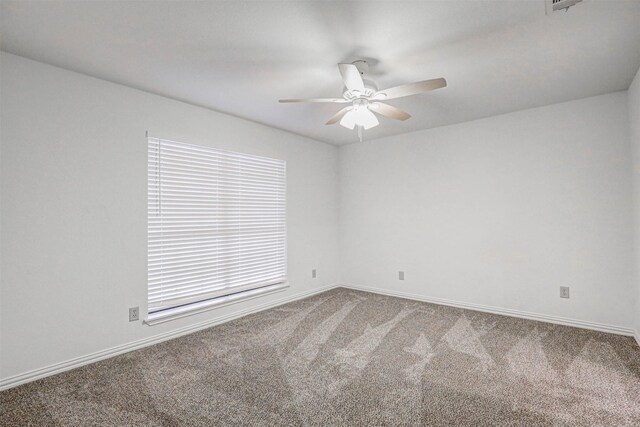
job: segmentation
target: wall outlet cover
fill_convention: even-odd
[[[563,298],[570,298],[570,288],[566,286],[561,286],[560,289],[560,297]]]
[[[312,273],[311,276],[312,278],[316,278],[317,277],[317,273],[316,269],[312,269]]]
[[[139,320],[139,307],[133,307],[129,308],[129,321],[131,322]]]
[[[401,280],[405,280],[405,272],[403,271],[399,271],[398,274],[398,279]]]

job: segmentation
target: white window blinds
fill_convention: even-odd
[[[284,161],[154,138],[148,138],[148,301],[149,313],[156,312],[284,282],[286,274],[286,230],[285,215],[286,169]]]

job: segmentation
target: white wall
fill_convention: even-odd
[[[637,76],[629,94],[617,93],[343,147],[339,151],[331,146],[254,123],[3,53],[0,57],[0,191],[2,244],[0,254],[0,380],[81,356],[150,337],[336,283],[340,249],[341,282],[632,328],[635,302],[640,305],[640,280],[633,282],[632,191],[629,131],[640,154],[640,80]],[[157,136],[288,160],[288,239],[290,290],[152,327],[127,322],[127,307],[139,305],[144,312],[146,301],[146,130]],[[636,204],[640,213],[640,155],[636,159]],[[558,299],[558,286],[571,285],[571,300]],[[397,281],[397,270],[406,270],[406,281]],[[318,268],[319,279],[310,279],[310,269]],[[640,331],[640,309],[637,305],[635,325]]]
[[[337,201],[338,155],[335,147],[223,114],[2,53],[1,58],[1,81],[2,219],[1,355],[0,378],[8,377],[241,310],[334,283],[337,278]],[[291,287],[287,291],[152,327],[128,322],[128,307],[137,306],[146,311],[146,183],[147,151],[145,133],[147,129],[156,136],[287,160],[288,188],[288,262]],[[318,268],[318,279],[310,279],[310,269]]]
[[[627,102],[625,91],[470,122],[346,146],[340,149],[341,193],[340,201],[341,275],[342,283],[554,316],[628,328],[633,324],[633,257],[630,147],[628,141]],[[571,286],[571,299],[559,299],[560,285]],[[398,281],[398,270],[406,271],[406,281]]]
[[[633,195],[634,205],[634,225],[635,247],[635,282],[636,292],[635,323],[636,337],[640,344],[640,69],[636,75],[628,91],[628,111],[630,134],[630,139],[633,152],[633,167],[634,191]]]

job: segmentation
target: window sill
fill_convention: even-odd
[[[290,286],[286,282],[255,289],[241,292],[204,301],[149,314],[143,324],[151,326],[180,318],[186,317],[231,304],[246,301],[254,298],[263,296],[285,290]]]

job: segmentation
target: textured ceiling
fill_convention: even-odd
[[[380,118],[381,125],[365,133],[365,140],[466,121],[522,109],[627,89],[640,64],[640,1],[608,1],[586,0],[567,11],[545,16],[544,0],[526,1],[371,1],[363,2],[299,1],[295,2],[255,1],[166,2],[160,1],[45,1],[0,1],[1,47],[4,51],[221,111],[338,145],[357,141],[354,131],[323,124],[341,106],[337,104],[278,104],[278,98],[341,96],[342,86],[336,63],[368,58],[373,78],[381,88],[418,80],[445,77],[449,87],[430,93],[388,102],[409,112],[414,118],[402,123]]]

